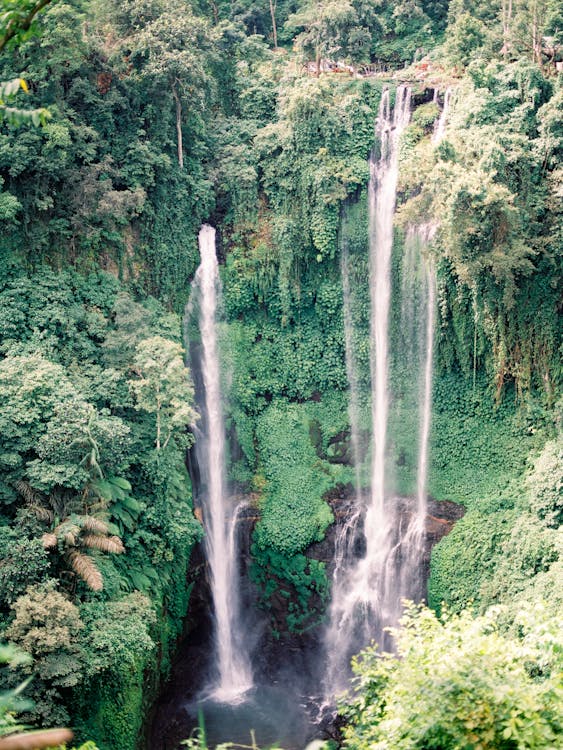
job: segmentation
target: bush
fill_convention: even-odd
[[[498,611],[491,610],[487,615],[474,619],[466,611],[460,615],[448,615],[441,621],[428,609],[411,605],[401,622],[402,629],[393,631],[397,644],[397,655],[376,653],[375,648],[367,649],[354,662],[356,694],[346,712],[352,723],[345,730],[346,746],[352,750],[397,750],[461,748],[479,748],[483,750],[553,750],[563,747],[563,684],[561,680],[563,633],[556,618],[551,619],[536,608],[534,613],[524,610],[519,616],[520,638],[510,639],[499,632],[497,624]]]

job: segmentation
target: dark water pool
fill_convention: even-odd
[[[300,701],[299,695],[289,693],[286,687],[274,686],[257,686],[243,696],[240,702],[230,704],[218,702],[212,698],[204,699],[187,704],[183,708],[189,723],[195,728],[200,721],[204,727],[207,744],[212,748],[223,742],[231,742],[239,745],[278,746],[288,750],[302,750],[314,732],[305,703]]]

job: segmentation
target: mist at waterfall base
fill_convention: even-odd
[[[201,420],[196,462],[200,473],[198,493],[203,510],[212,619],[202,623],[175,664],[169,703],[171,711],[152,735],[151,750],[173,750],[203,722],[207,745],[213,747],[223,742],[301,750],[312,737],[329,737],[336,695],[349,687],[351,657],[375,638],[381,647],[392,648],[385,629],[398,623],[402,598],[424,599],[428,560],[422,561],[427,510],[426,481],[430,425],[435,293],[434,271],[425,254],[438,227],[429,223],[407,229],[401,268],[401,290],[392,289],[393,219],[397,192],[399,139],[410,118],[410,89],[399,86],[392,109],[388,91],[383,94],[375,133],[380,152],[370,160],[369,210],[370,392],[367,400],[361,397],[354,344],[353,286],[350,271],[353,264],[345,238],[341,243],[344,333],[349,395],[350,442],[355,472],[355,489],[346,502],[345,521],[335,529],[332,566],[332,596],[324,629],[272,663],[262,646],[265,627],[255,609],[256,594],[242,569],[236,530],[238,514],[244,515],[245,507],[228,496],[225,480],[225,440],[217,332],[220,289],[213,228],[204,226],[199,234],[202,263],[195,278],[190,314],[198,307],[201,344],[191,346],[190,362]],[[419,454],[416,498],[396,498],[388,476],[388,428],[392,397],[389,386],[394,352],[389,350],[389,319],[392,314],[392,294],[400,299],[400,355],[410,362],[418,407]],[[360,445],[359,413],[371,404],[371,447]],[[437,144],[442,137],[451,94],[448,90],[432,141]]]

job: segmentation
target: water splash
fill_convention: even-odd
[[[202,346],[201,366],[204,388],[204,439],[201,446],[203,455],[200,462],[204,486],[203,512],[205,532],[205,546],[208,563],[214,615],[214,637],[217,677],[211,688],[211,695],[215,700],[230,703],[238,701],[252,686],[253,682],[249,656],[246,649],[241,624],[236,525],[239,508],[233,505],[227,493],[225,483],[225,437],[217,324],[217,314],[220,286],[215,244],[215,228],[204,224],[198,234],[201,262],[194,278],[190,306],[197,295],[199,306],[199,324]]]

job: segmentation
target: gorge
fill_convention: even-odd
[[[249,0],[16,0],[0,16],[0,660],[0,747],[40,741],[31,731],[59,727],[69,750],[209,750],[218,746],[303,750],[311,739],[327,750],[409,750],[414,747],[552,750],[561,746],[562,560],[561,312],[562,44],[559,5],[551,0],[490,5],[483,0],[279,1],[262,6]]]

